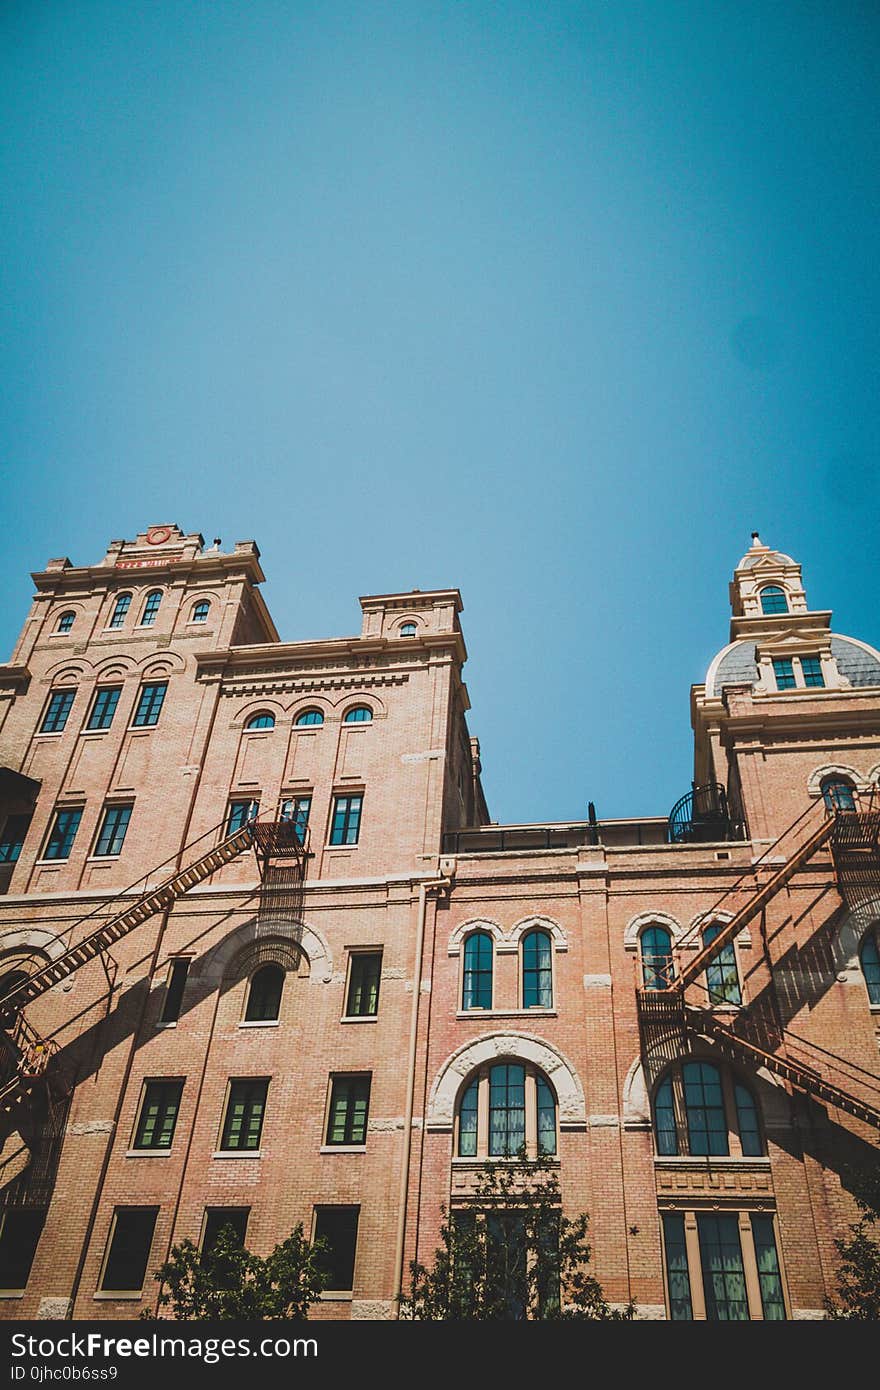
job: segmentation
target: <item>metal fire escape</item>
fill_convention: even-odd
[[[822,800],[808,808],[734,885],[678,944],[662,971],[653,966],[653,988],[637,984],[637,1000],[643,1054],[665,1063],[680,1054],[690,1038],[709,1038],[720,1053],[753,1069],[764,1067],[798,1089],[880,1130],[880,1088],[877,1077],[789,1032],[770,1011],[753,1010],[747,1005],[733,1012],[720,1012],[692,998],[708,966],[745,926],[761,916],[764,954],[772,986],[774,965],[763,926],[763,912],[775,896],[824,845],[830,848],[834,877],[840,899],[849,906],[880,890],[880,813],[871,800],[856,809],[826,808]],[[710,923],[719,927],[716,936],[685,961],[681,949]],[[841,1075],[844,1085],[827,1077],[830,1069]],[[802,931],[796,944],[799,948],[807,944]]]

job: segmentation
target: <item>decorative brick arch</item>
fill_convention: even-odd
[[[285,717],[285,708],[277,698],[265,697],[252,698],[236,712],[230,721],[232,726],[248,732],[245,727],[249,719],[254,715],[264,711],[273,715],[277,724],[278,720]],[[252,731],[265,733],[272,731],[264,729]]]
[[[482,1064],[506,1058],[530,1062],[547,1076],[556,1091],[560,1128],[582,1128],[587,1124],[583,1089],[575,1070],[563,1054],[545,1040],[529,1035],[510,1032],[493,1032],[472,1040],[457,1050],[443,1063],[431,1087],[426,1114],[426,1128],[432,1130],[451,1130],[453,1123],[456,1102],[464,1080]]]
[[[496,947],[504,943],[506,937],[500,924],[491,919],[478,918],[468,920],[458,925],[450,934],[448,948],[448,955],[453,956],[459,955],[465,937],[478,930],[484,931],[491,935]]]
[[[210,953],[210,961],[206,966],[208,978],[218,985],[227,978],[237,956],[246,952],[264,939],[267,944],[274,939],[294,946],[304,954],[309,964],[309,979],[322,983],[330,983],[333,973],[332,953],[328,941],[321,932],[305,923],[279,917],[275,920],[261,921],[258,929],[256,919],[234,931]]]
[[[867,778],[855,769],[847,765],[828,764],[814,770],[810,775],[808,781],[808,791],[811,796],[818,797],[821,793],[821,784],[826,778],[836,776],[851,783],[856,791],[866,791],[870,789],[870,773]]]
[[[519,945],[523,937],[529,930],[536,929],[545,930],[550,936],[553,943],[553,949],[557,951],[568,951],[568,941],[560,926],[552,919],[539,915],[534,915],[523,919],[510,928],[507,939]]]
[[[661,926],[670,931],[674,943],[677,943],[684,934],[684,930],[677,919],[662,911],[647,911],[634,916],[627,925],[624,935],[624,945],[627,950],[634,951],[639,950],[639,941],[642,931],[651,926]]]
[[[65,940],[61,935],[38,928],[33,927],[26,929],[14,929],[0,934],[0,960],[5,956],[20,955],[21,959],[25,959],[30,951],[39,951],[44,958],[50,961],[54,960],[64,953],[67,948]]]

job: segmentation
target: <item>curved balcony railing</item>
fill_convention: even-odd
[[[680,798],[669,815],[667,837],[670,844],[685,844],[741,840],[745,838],[745,827],[743,822],[731,818],[725,788],[716,782],[698,786],[694,785],[691,791]]]

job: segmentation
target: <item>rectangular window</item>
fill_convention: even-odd
[[[76,693],[74,689],[69,689],[51,693],[38,733],[50,733],[61,732],[65,728],[74,700]]]
[[[6,821],[0,841],[0,863],[12,863],[18,861],[32,818],[31,814],[9,816]]]
[[[707,1319],[725,1321],[749,1320],[749,1314],[737,1213],[717,1215],[700,1213],[697,1217],[700,1254]]]
[[[140,1292],[143,1286],[159,1207],[117,1207],[115,1211],[110,1240],[100,1287],[101,1291],[135,1293]]]
[[[148,684],[142,686],[133,720],[133,725],[138,727],[155,725],[158,721],[167,690],[167,682]]]
[[[125,805],[108,806],[105,810],[103,820],[93,854],[98,857],[107,857],[119,855],[123,846],[133,807],[129,804]]]
[[[82,807],[57,810],[51,832],[42,856],[48,860],[68,860],[82,814]]]
[[[490,1281],[493,1300],[505,1310],[497,1315],[503,1318],[519,1320],[525,1318],[529,1295],[527,1270],[525,1217],[521,1212],[502,1210],[489,1212],[485,1216],[488,1269],[492,1271]]]
[[[357,952],[351,955],[349,983],[346,1010],[346,1016],[351,1017],[373,1016],[377,1015],[382,957],[382,953]]]
[[[236,800],[230,802],[227,826],[227,836],[235,833],[259,814],[260,800]]]
[[[220,1231],[227,1227],[231,1227],[239,1245],[244,1246],[250,1207],[207,1207],[205,1211],[205,1216],[201,1248],[203,1259],[211,1254],[215,1246]]]
[[[350,1292],[354,1285],[354,1269],[359,1218],[359,1206],[327,1208],[319,1207],[315,1209],[314,1239],[326,1241],[328,1248],[319,1258],[320,1265],[328,1275],[327,1289],[336,1292]]]
[[[97,688],[89,716],[86,725],[86,730],[105,730],[110,728],[122,690],[121,686],[109,686]]]
[[[0,1289],[6,1292],[23,1291],[29,1279],[33,1261],[45,1220],[46,1210],[22,1209],[9,1208],[2,1215],[2,1226],[0,1230]]]
[[[298,840],[302,843],[307,829],[312,799],[310,794],[281,800],[280,817],[282,821],[290,821],[294,823]]]
[[[184,991],[188,974],[189,964],[189,958],[179,958],[172,961],[167,981],[165,998],[159,1022],[165,1024],[175,1022],[179,1019]]]
[[[819,657],[813,657],[801,656],[800,660],[804,682],[807,687],[824,687],[825,684]]]
[[[343,845],[356,844],[358,840],[363,798],[361,794],[335,796],[334,801],[330,840],[330,845]]]
[[[132,1147],[136,1149],[169,1149],[172,1143],[184,1084],[182,1080],[166,1081],[149,1081],[145,1083],[139,1118]]]
[[[371,1078],[370,1074],[353,1076],[337,1076],[333,1078],[326,1141],[328,1145],[364,1145],[366,1138]]]
[[[785,1320],[786,1316],[781,1276],[774,1233],[772,1216],[753,1214],[751,1218],[764,1320]]]
[[[796,684],[792,659],[774,659],[772,663],[776,679],[777,689],[783,690],[795,688]]]
[[[230,1082],[220,1145],[221,1151],[255,1151],[259,1149],[269,1080],[239,1079]]]
[[[662,1217],[670,1316],[670,1320],[693,1320],[692,1307],[683,1213],[667,1212]]]

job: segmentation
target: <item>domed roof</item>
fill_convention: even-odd
[[[706,676],[706,697],[718,695],[725,686],[739,684],[755,684],[760,676],[755,658],[756,642],[742,639],[731,644],[720,652],[711,663]],[[830,640],[831,650],[842,676],[846,677],[853,688],[880,687],[880,653],[856,639],[832,635]]]
[[[744,556],[737,568],[751,568],[760,561],[766,562],[771,561],[775,565],[793,567],[795,563],[792,558],[781,552],[762,550],[756,553],[751,551]]]

